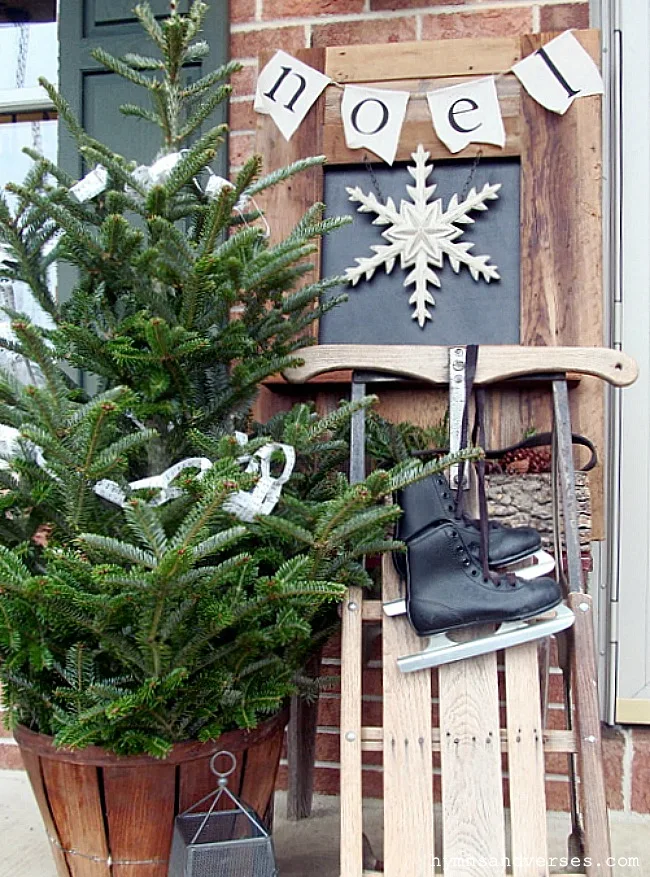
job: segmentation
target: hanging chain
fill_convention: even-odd
[[[460,200],[462,203],[466,199],[482,157],[482,149],[479,148],[475,157],[461,195]]]
[[[15,87],[20,90],[25,87],[27,60],[29,41],[29,30],[27,24],[16,24],[19,32],[18,45],[18,52],[16,72]]]
[[[383,195],[372,164],[367,157],[364,160],[365,167],[368,172],[373,187],[379,199],[379,200],[383,202]]]
[[[465,200],[473,183],[476,172],[483,156],[482,149],[479,148],[474,159],[460,197],[461,202]],[[372,164],[367,157],[364,160],[364,165],[369,175],[374,190],[381,202],[385,201],[376,175]]]
[[[23,23],[15,26],[19,28],[18,51],[15,85],[17,89],[25,88],[28,54],[30,33],[28,24]],[[42,154],[43,152],[42,134],[41,125],[39,120],[33,120],[31,123],[32,139],[32,146],[34,150]]]

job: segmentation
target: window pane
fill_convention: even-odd
[[[32,160],[21,151],[24,146],[34,146],[34,131],[31,122],[0,124],[0,187],[4,188],[8,182],[21,182],[33,165]],[[13,289],[15,309],[30,316],[39,325],[49,325],[49,319],[32,297],[29,288],[24,283],[13,283]],[[57,121],[39,121],[37,140],[40,136],[40,149],[45,156],[55,161],[57,154]],[[0,337],[11,337],[5,315],[0,311]],[[49,273],[49,288],[54,292],[56,285],[56,271],[52,268]],[[3,362],[7,355],[1,354],[0,358]],[[19,370],[13,372],[20,378]],[[10,204],[14,197],[9,196]],[[3,254],[0,249],[0,261]]]
[[[37,147],[48,158],[56,162],[57,154],[57,124],[55,120],[38,122],[36,133],[31,122],[23,122],[0,125],[0,186],[4,188],[7,182],[21,182],[33,165],[32,160],[22,152],[23,147]],[[40,136],[40,146],[37,144]]]
[[[20,26],[12,25],[0,25],[0,56],[3,60],[0,70],[0,89],[16,88],[20,83],[23,87],[37,87],[39,76],[44,76],[51,82],[58,83],[58,47],[56,22]],[[21,57],[24,52],[24,75],[21,69]]]

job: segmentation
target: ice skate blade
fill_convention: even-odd
[[[518,567],[514,564],[502,567],[498,570],[505,573],[512,572],[519,578],[524,580],[529,581],[541,576],[545,576],[552,572],[555,568],[555,561],[553,555],[541,549],[525,559],[536,561],[536,562],[526,566]]]
[[[554,616],[541,621],[530,619],[503,623],[494,633],[466,641],[452,641],[445,631],[429,638],[429,646],[419,653],[398,658],[397,663],[400,670],[404,673],[430,668],[480,655],[543,638],[559,632],[571,626],[574,621],[573,611],[561,604],[552,610]]]
[[[400,598],[395,600],[389,601],[383,603],[383,612],[388,617],[395,617],[401,615],[406,614],[406,602],[405,598]]]

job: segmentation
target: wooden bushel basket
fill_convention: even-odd
[[[210,770],[210,759],[219,750],[227,749],[237,756],[237,770],[230,779],[232,790],[244,799],[268,822],[272,815],[273,794],[288,715],[286,711],[268,720],[252,731],[230,731],[211,743],[189,742],[175,745],[167,759],[160,760],[145,756],[119,757],[97,746],[75,751],[56,749],[49,737],[19,727],[15,733],[49,838],[59,877],[167,877],[175,816],[214,788],[214,776]]]

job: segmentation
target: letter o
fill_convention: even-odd
[[[351,112],[351,122],[354,128],[361,134],[368,135],[372,135],[376,134],[386,126],[389,118],[389,111],[387,105],[377,98],[366,98],[358,103]],[[362,131],[357,122],[358,116],[362,106],[367,103],[377,103],[382,109],[382,118],[379,124],[374,130]]]

